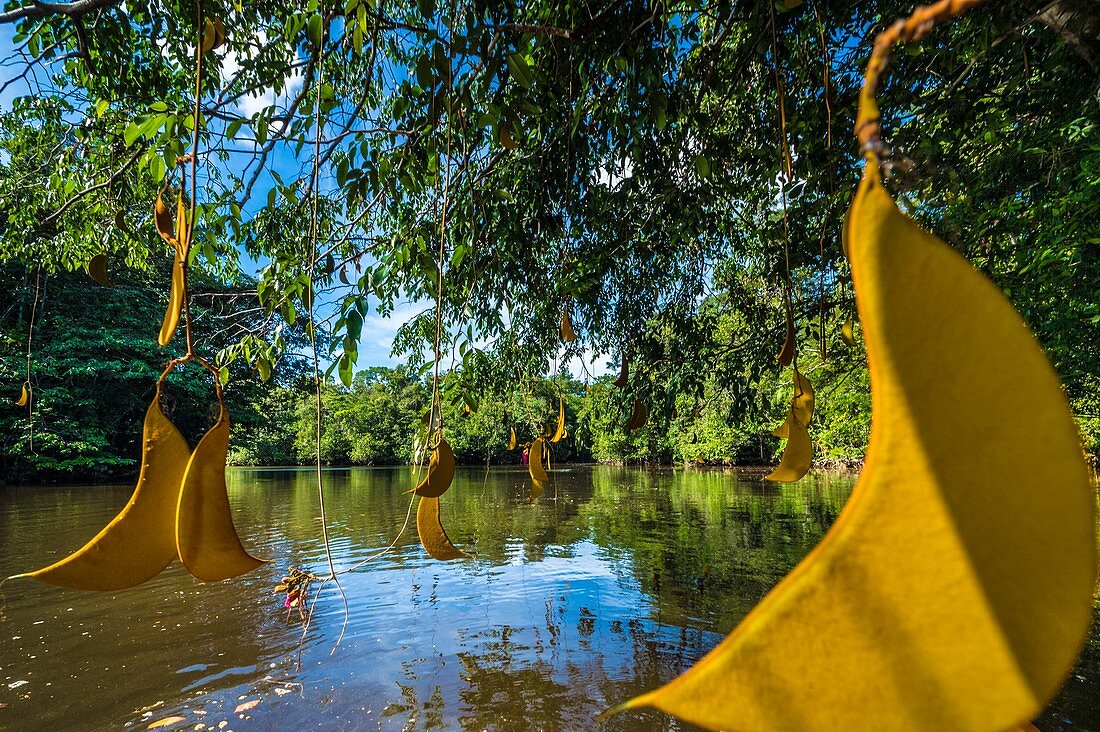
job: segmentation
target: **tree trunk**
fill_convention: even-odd
[[[1088,63],[1094,73],[1100,73],[1100,7],[1089,0],[1057,0],[1039,15],[1039,21],[1061,35],[1068,45],[1083,59]]]

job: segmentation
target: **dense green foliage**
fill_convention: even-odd
[[[49,276],[18,266],[4,266],[0,268],[0,288],[13,296],[0,302],[0,379],[13,387],[0,414],[0,473],[8,480],[96,480],[136,471],[140,456],[141,424],[167,357],[179,355],[180,344],[164,350],[156,345],[155,330],[164,303],[158,280],[166,274],[166,265],[147,276],[137,272],[116,277],[116,289],[98,286],[82,272]],[[248,327],[256,298],[208,280],[196,281],[196,336],[201,347],[216,351],[237,327]],[[191,366],[170,374],[163,404],[176,425],[194,443],[216,416],[216,402],[208,374]],[[236,407],[265,399],[259,380],[235,366],[227,393],[236,420],[241,418]],[[30,315],[38,279],[38,289],[31,363],[33,422],[27,409],[13,406],[19,383],[25,379],[27,338]],[[286,374],[294,373],[293,364],[287,364]]]
[[[238,459],[297,462],[312,450],[315,411],[303,393],[291,332],[301,332],[308,277],[318,284],[323,355],[343,385],[326,387],[321,456],[337,463],[406,461],[426,400],[424,380],[435,358],[436,313],[429,309],[403,326],[393,347],[409,364],[402,372],[355,371],[368,314],[386,315],[402,302],[441,299],[439,353],[458,355],[443,388],[456,448],[466,460],[500,457],[489,437],[531,383],[550,409],[544,381],[570,355],[631,356],[630,392],[572,388],[579,443],[597,459],[762,461],[775,450],[768,431],[779,418],[789,377],[773,362],[783,338],[783,291],[793,294],[803,369],[823,396],[814,436],[829,461],[858,460],[867,432],[866,374],[859,351],[845,350],[835,334],[854,307],[838,233],[860,162],[851,133],[862,66],[875,33],[912,6],[895,0],[778,2],[690,0],[659,4],[614,0],[596,8],[579,2],[422,2],[394,6],[372,1],[232,4],[203,0],[203,12],[226,20],[228,44],[206,56],[199,129],[200,171],[194,264],[214,280],[252,291],[255,307],[236,328],[218,328],[222,364],[266,375],[275,362],[279,389],[243,400]],[[912,213],[991,276],[1029,321],[1061,374],[1094,455],[1100,430],[1100,114],[1096,7],[1085,0],[1027,1],[986,4],[897,53],[881,95],[887,141],[896,149],[890,186]],[[150,205],[159,185],[179,186],[176,162],[191,144],[197,10],[194,0],[37,4],[8,0],[0,22],[14,23],[17,69],[4,88],[17,97],[0,111],[0,257],[55,272],[77,269],[102,250],[144,284],[93,298],[134,298],[131,353],[150,374],[165,357],[141,339],[159,318],[166,254],[151,225]],[[112,419],[133,434],[134,414],[99,405],[86,420],[76,407],[112,392],[103,389],[51,404],[42,388],[42,425],[67,423],[49,454],[13,456],[32,471],[74,470],[105,444],[123,461]],[[113,350],[97,340],[100,319],[46,317],[38,362],[46,386],[68,384],[72,353],[109,386]],[[28,286],[11,268],[13,304],[5,317],[3,377],[17,386]],[[628,437],[618,427],[635,396],[651,406],[651,427]],[[580,339],[562,350],[556,323],[568,308]],[[319,257],[308,240],[309,200],[319,197]],[[22,444],[24,425],[7,415],[6,445]],[[241,277],[251,258],[263,266],[254,288]]]
[[[3,473],[9,481],[44,480],[77,481],[111,479],[134,473],[137,467],[141,420],[165,356],[152,339],[149,323],[160,306],[156,290],[144,279],[123,282],[114,290],[98,287],[80,273],[43,278],[32,360],[32,381],[35,399],[33,452],[28,449],[31,426],[26,410],[11,407],[0,410]],[[585,383],[569,378],[530,380],[483,394],[470,414],[462,400],[444,403],[445,432],[460,463],[519,463],[519,451],[507,452],[508,428],[515,427],[520,444],[553,427],[559,393],[565,401],[569,437],[554,447],[554,461],[760,465],[774,462],[781,443],[769,433],[781,421],[791,389],[788,372],[775,369],[758,379],[751,410],[741,409],[725,375],[708,378],[701,399],[685,392],[669,407],[653,408],[647,427],[629,434],[624,428],[635,392],[614,388],[608,375]],[[350,387],[329,380],[323,387],[321,459],[332,465],[392,465],[414,461],[431,395],[430,381],[403,368],[372,367],[358,372]],[[226,392],[233,422],[231,462],[252,465],[309,464],[315,456],[316,397],[301,360],[287,359],[275,370],[281,377],[267,384],[235,367]],[[853,466],[861,460],[868,436],[870,409],[867,374],[860,350],[838,346],[827,363],[806,359],[802,366],[817,388],[817,414],[811,426],[819,466]],[[28,309],[33,298],[33,271],[6,266],[0,272],[16,297],[0,312],[0,375],[9,385],[22,381]],[[171,416],[193,443],[213,419],[213,397],[208,378],[196,369],[171,375],[167,392]],[[201,286],[230,297],[208,299],[220,303],[220,311],[200,309],[197,320],[203,347],[215,348],[225,332],[215,333],[210,326],[247,318],[255,299],[207,281]],[[1095,460],[1100,454],[1100,409],[1093,390],[1074,402],[1086,447]]]
[[[110,479],[135,472],[140,448],[140,422],[166,355],[150,336],[163,297],[146,278],[126,278],[114,290],[97,286],[81,273],[41,277],[31,362],[34,403],[34,450],[29,450],[32,426],[26,410],[13,407],[0,411],[4,473],[9,481]],[[623,429],[634,395],[612,386],[607,376],[585,384],[569,378],[527,380],[483,395],[469,413],[461,399],[444,403],[445,432],[460,463],[519,463],[519,451],[506,451],[508,428],[515,427],[521,445],[553,427],[559,394],[565,402],[569,437],[554,447],[554,461],[761,463],[771,461],[780,442],[768,434],[782,414],[791,387],[778,369],[760,386],[760,410],[742,413],[717,379],[709,380],[705,399],[682,396],[671,413],[656,409],[648,426],[631,434]],[[372,367],[358,372],[350,387],[328,381],[323,388],[321,457],[326,464],[401,465],[420,457],[415,451],[431,395],[430,381],[403,368]],[[286,377],[266,385],[244,372],[234,371],[226,393],[234,426],[231,460],[239,464],[307,464],[314,460],[316,411],[314,390],[300,360],[287,359],[275,372]],[[814,429],[823,463],[843,464],[859,459],[865,442],[869,409],[862,361],[855,358],[808,369],[822,392],[818,411],[825,416]],[[1,271],[14,296],[1,313],[0,376],[10,385],[21,381],[36,271],[8,266]],[[254,298],[212,281],[202,281],[196,301],[212,303],[195,311],[200,348],[216,350],[232,326],[254,312]],[[166,393],[171,416],[193,443],[213,419],[213,395],[207,376],[195,369],[172,374]],[[445,375],[444,392],[459,394],[447,382],[460,376]]]

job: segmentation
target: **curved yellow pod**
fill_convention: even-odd
[[[22,385],[20,397],[18,399],[15,403],[16,406],[21,407],[27,406],[29,403],[31,398],[32,390],[28,382],[25,381]]]
[[[176,247],[177,243],[175,237],[175,225],[170,211],[163,200],[163,193],[165,189],[161,189],[158,193],[154,207],[154,222],[159,235],[167,242]]]
[[[1059,382],[1034,338],[1001,293],[963,258],[901,214],[883,188],[872,157],[852,206],[848,246],[871,377],[873,420],[865,467],[846,507],[821,544],[773,590],[717,648],[672,683],[628,702],[623,708],[654,706],[706,728],[739,732],[763,730],[956,730],[1001,732],[1035,717],[1057,690],[1074,661],[1090,624],[1096,569],[1095,504],[1075,427]]]
[[[510,428],[509,442],[506,450],[511,451],[515,449],[517,445],[517,437],[514,428]]]
[[[843,342],[850,347],[855,347],[856,343],[854,333],[854,321],[850,318],[842,324],[840,332]]]
[[[174,249],[169,302],[158,336],[158,344],[165,347],[172,339],[177,329],[186,298],[186,280],[184,270],[189,252],[190,228],[181,190],[177,198],[177,213],[174,223],[175,228],[173,232],[173,219],[159,192],[155,206],[155,219],[158,232]]]
[[[455,471],[455,460],[452,450],[446,440],[442,438],[432,453],[425,477],[410,492],[422,497],[437,498],[445,493],[452,484]]]
[[[265,562],[252,556],[243,547],[234,526],[225,481],[225,468],[230,429],[228,415],[223,405],[218,421],[201,439],[186,465],[178,495],[174,536],[179,557],[194,577],[207,582],[219,581],[247,573]]]
[[[184,260],[179,249],[175,249],[173,260],[170,295],[169,303],[158,336],[158,342],[160,346],[166,346],[172,339],[178,327],[182,309],[184,305],[185,293],[184,272],[183,274]]]
[[[135,490],[127,504],[115,518],[82,548],[65,558],[45,568],[15,576],[28,577],[59,586],[83,590],[114,591],[136,586],[156,576],[177,556],[173,530],[180,486],[190,453],[189,447],[181,434],[159,408],[159,393],[147,410],[144,423],[142,463]]]
[[[104,286],[113,288],[115,285],[109,278],[106,267],[107,261],[106,253],[100,252],[92,257],[87,266],[87,271],[90,277],[99,284]]]
[[[420,499],[417,511],[417,528],[420,541],[429,555],[438,560],[447,560],[470,556],[453,545],[446,533],[441,522],[438,498],[425,497]]]
[[[563,342],[570,342],[575,341],[576,337],[572,327],[571,320],[569,316],[568,310],[563,312],[560,324],[560,337]]]
[[[808,432],[798,417],[793,399],[785,423],[772,434],[788,439],[781,457],[780,464],[764,479],[779,482],[794,482],[799,480],[807,474],[811,466],[813,453],[811,440]]]
[[[544,437],[538,437],[532,443],[529,450],[528,462],[529,472],[532,482],[532,486],[530,497],[533,500],[540,496],[549,480],[549,476],[543,465]]]
[[[624,427],[628,432],[643,427],[646,423],[648,419],[648,412],[645,406],[639,400],[635,400],[633,404],[632,413]]]
[[[566,417],[563,397],[559,397],[559,413],[557,421],[556,429],[553,436],[548,440],[554,444],[567,436],[566,423]]]
[[[810,381],[796,369],[793,370],[794,392],[790,404],[794,411],[795,416],[803,427],[808,425],[813,416],[815,403],[815,395]],[[786,439],[789,433],[788,428],[789,420],[785,420],[782,425],[771,433],[775,436]]]

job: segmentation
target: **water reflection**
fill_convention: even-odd
[[[27,582],[6,584],[7,608],[0,629],[0,729],[143,728],[155,719],[182,717],[174,728],[281,729],[484,730],[582,730],[594,728],[593,716],[608,706],[670,679],[712,648],[784,574],[819,541],[843,505],[852,486],[850,477],[820,474],[795,486],[777,486],[723,472],[643,471],[600,467],[561,470],[540,501],[530,504],[525,470],[462,469],[443,501],[443,520],[451,539],[477,559],[434,563],[420,550],[413,520],[391,552],[342,579],[352,610],[340,649],[329,655],[344,622],[343,607],[331,589],[321,596],[298,671],[294,663],[302,626],[284,613],[272,588],[290,565],[325,568],[310,471],[242,468],[231,473],[230,488],[235,517],[247,548],[276,562],[238,580],[212,585],[198,584],[177,564],[142,588],[107,594],[78,593]],[[0,494],[0,575],[40,566],[81,545],[126,502],[130,488],[10,489]],[[328,470],[328,502],[337,567],[351,567],[391,542],[409,513],[410,470]],[[1096,633],[1077,674],[1048,715],[1042,729],[1100,729]],[[650,713],[612,719],[607,730],[688,729],[663,715]]]

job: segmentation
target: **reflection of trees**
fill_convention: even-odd
[[[679,625],[699,625],[727,632],[822,538],[847,498],[851,479],[819,476],[792,486],[735,480],[730,473],[666,471],[647,474],[600,467],[592,471],[593,497],[581,510],[597,544],[626,559],[643,591],[654,596],[661,620]]]
[[[459,654],[463,667],[457,715],[463,731],[533,729],[550,731],[592,729],[596,712],[667,681],[669,656],[697,659],[708,646],[697,633],[677,633],[674,639],[655,629],[646,630],[641,621],[606,621],[582,607],[579,615],[567,614],[576,620],[577,637],[589,639],[578,647],[556,648],[551,639],[564,630],[549,624],[556,612],[548,612],[548,627],[531,629],[503,627],[469,635],[463,640],[477,650]],[[695,729],[654,712],[613,718],[601,728],[609,730],[640,730]],[[600,642],[592,643],[594,636],[599,636]]]
[[[555,484],[536,502],[527,501],[529,477],[522,469],[459,469],[453,488],[442,499],[443,522],[454,543],[476,552],[479,563],[536,562],[549,555],[567,556],[575,543],[588,537],[634,576],[644,592],[654,596],[660,620],[727,631],[820,540],[847,498],[852,479],[819,474],[792,486],[769,484],[756,480],[740,480],[727,471],[643,471],[606,467],[555,472]],[[338,546],[363,552],[388,545],[404,521],[408,503],[403,494],[413,483],[411,470],[343,470],[326,472],[332,533]],[[277,474],[262,472],[237,474],[235,482],[270,482],[278,508],[264,502],[249,502],[245,514],[268,524],[281,515],[280,533],[292,545],[311,547],[310,555],[316,557],[318,531],[312,474],[307,471]],[[387,562],[400,565],[417,556],[415,527],[410,527]]]

